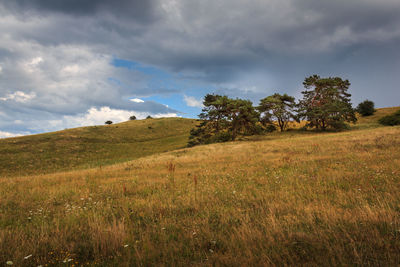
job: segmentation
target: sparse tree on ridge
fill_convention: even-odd
[[[276,93],[275,94],[260,100],[260,103],[257,109],[261,114],[260,121],[265,125],[273,121],[277,121],[281,131],[285,130],[290,120],[297,120],[297,116],[295,114],[295,106],[296,108],[295,98],[286,94],[283,95]]]
[[[107,125],[111,125],[113,122],[109,120],[104,123]]]
[[[129,120],[136,120],[136,116],[132,115],[133,116],[130,116]]]
[[[351,95],[347,91],[350,85],[350,82],[337,77],[322,78],[316,74],[305,79],[303,83],[304,87],[308,90],[302,91],[303,98],[299,103],[299,115],[304,118],[309,122],[307,126],[323,130],[329,127],[336,129],[340,129],[346,127],[344,122],[351,122],[355,123],[357,120],[354,109],[352,107],[350,100]]]

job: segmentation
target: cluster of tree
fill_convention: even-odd
[[[191,130],[188,146],[233,140],[239,136],[257,134],[274,131],[277,124],[281,131],[285,131],[291,121],[307,120],[307,127],[311,127],[322,130],[329,128],[336,129],[342,129],[346,127],[346,122],[351,122],[355,123],[357,120],[355,111],[352,107],[350,100],[351,95],[347,91],[351,83],[338,77],[322,78],[316,74],[305,79],[303,84],[306,90],[302,92],[303,98],[299,102],[295,102],[295,98],[286,94],[281,95],[277,93],[260,100],[259,106],[254,107],[251,101],[236,98],[234,99],[221,95],[207,94],[204,98],[202,114],[198,115],[202,122],[195,128]]]

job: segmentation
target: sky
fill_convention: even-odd
[[[202,98],[209,92],[247,99],[257,105],[260,99],[275,93],[287,93],[301,99],[302,83],[305,77],[315,74],[325,77],[338,76],[351,82],[350,92],[354,106],[366,99],[374,101],[377,107],[400,106],[400,0],[394,0],[165,0],[90,0],[0,0],[0,138],[59,130],[67,128],[102,124],[106,121],[121,122],[133,115],[140,119],[150,115],[154,117],[185,117],[194,118],[201,112]]]

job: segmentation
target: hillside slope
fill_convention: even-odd
[[[376,111],[373,115],[364,117],[360,116],[358,116],[358,122],[351,128],[355,129],[359,129],[374,128],[383,126],[378,123],[379,119],[385,116],[390,115],[394,113],[398,110],[400,109],[400,107],[387,107],[385,108],[380,108],[376,109]]]
[[[142,158],[129,162],[95,169],[18,178],[0,178],[0,262],[11,260],[18,266],[59,265],[73,259],[74,265],[125,266],[284,266],[346,266],[350,265],[395,266],[400,262],[400,216],[400,127],[380,127],[380,128],[324,134],[313,133],[272,140],[222,143],[183,149]]]
[[[49,133],[5,139],[0,139],[0,176],[8,176],[49,173],[57,171],[79,169],[111,164],[126,161],[153,154],[185,147],[187,143],[190,129],[195,125],[196,121],[191,119],[175,118],[163,118],[132,121],[111,125],[84,127]]]
[[[42,174],[54,172],[88,168],[113,164],[139,158],[157,153],[169,151],[185,147],[187,143],[190,129],[196,124],[196,120],[179,118],[164,118],[132,121],[106,126],[100,126],[84,127],[49,133],[5,139],[0,139],[0,176],[17,176],[35,174]],[[350,127],[355,130],[380,127],[377,121],[383,116],[394,113],[399,107],[381,108],[372,116],[366,117],[359,117],[358,123]],[[310,132],[289,132],[281,133],[278,132],[263,136],[254,136],[246,139],[260,140],[283,139],[295,135],[314,134]],[[291,126],[299,129],[298,125]]]

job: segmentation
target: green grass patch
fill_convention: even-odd
[[[0,139],[0,176],[10,176],[36,174],[40,174],[78,169],[82,169],[113,164],[131,160],[136,158],[173,150],[185,147],[187,143],[190,129],[195,125],[196,121],[191,119],[175,118],[163,118],[161,119],[153,119],[130,121],[111,125],[84,127],[49,133],[5,139]]]

